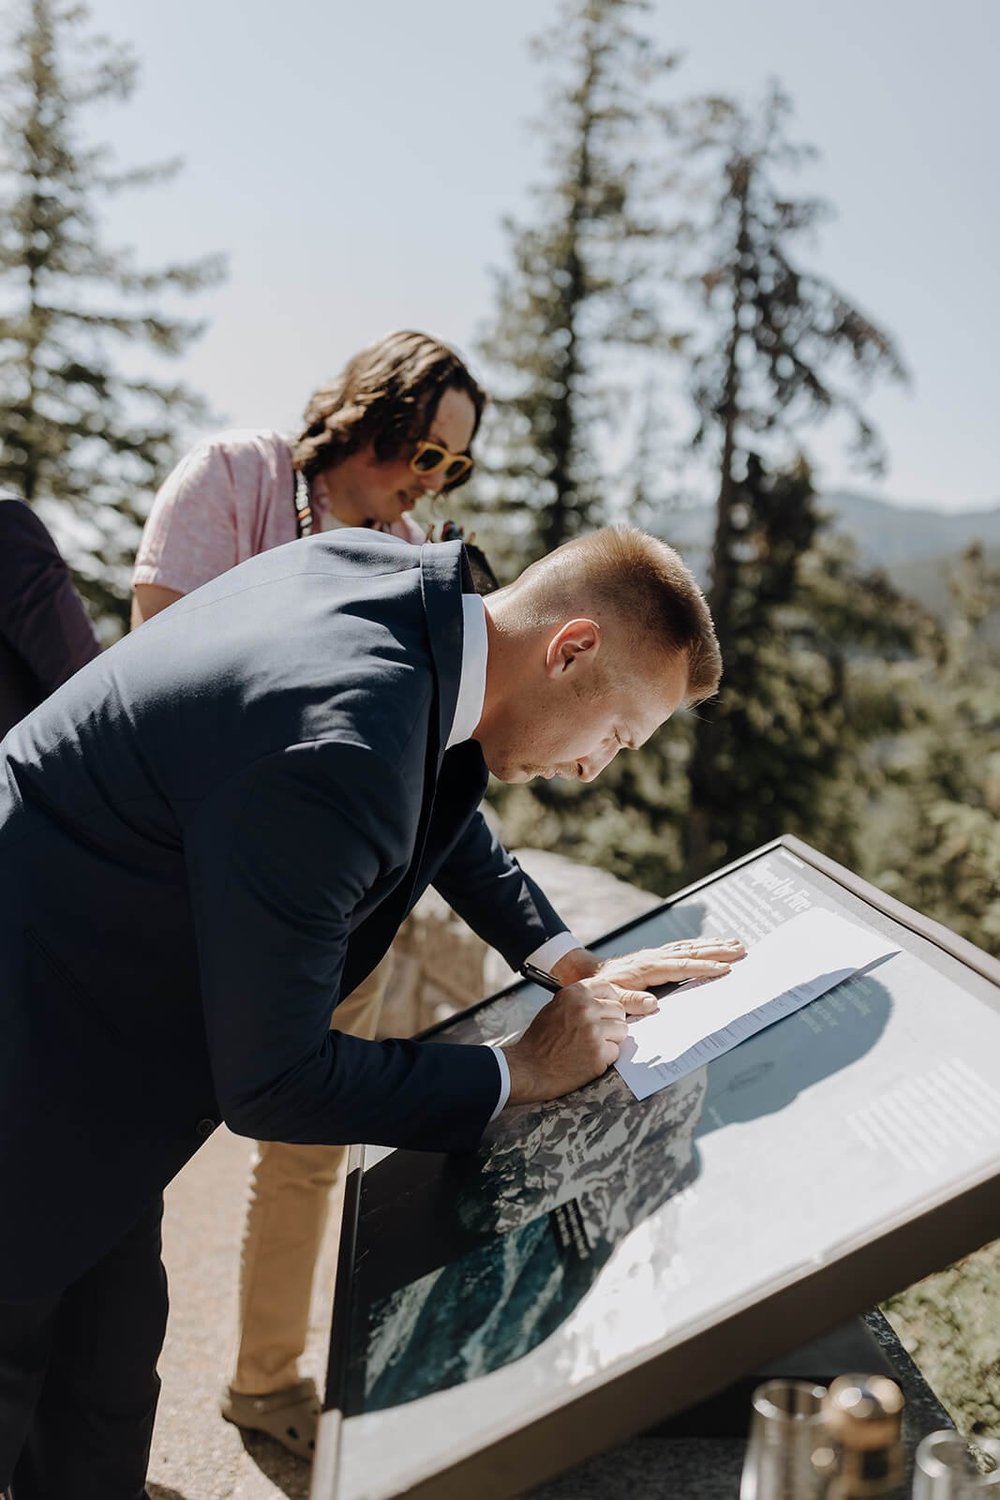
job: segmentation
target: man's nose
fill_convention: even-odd
[[[584,782],[589,783],[596,779],[615,757],[620,747],[616,744],[606,752],[599,752],[581,759],[577,762],[579,779]]]

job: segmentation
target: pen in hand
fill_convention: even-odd
[[[554,994],[564,987],[554,976],[527,961],[521,965],[520,973],[525,979]]]

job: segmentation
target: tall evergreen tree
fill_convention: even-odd
[[[555,26],[536,41],[537,54],[550,66],[550,87],[543,127],[549,140],[547,180],[534,191],[538,212],[530,223],[508,222],[511,266],[497,277],[496,312],[480,345],[496,399],[485,442],[488,472],[480,487],[481,531],[507,560],[523,563],[606,519],[607,486],[613,470],[608,418],[622,419],[629,378],[614,364],[623,349],[658,350],[670,345],[650,270],[650,249],[662,231],[644,191],[645,145],[659,118],[658,86],[675,61],[658,53],[639,25],[649,0],[563,0]]]
[[[911,672],[895,686],[905,714],[887,751],[889,792],[876,806],[873,821],[878,833],[865,850],[864,869],[879,885],[1000,957],[1000,651],[996,643],[996,625],[1000,617],[1000,571],[977,544],[968,549],[950,581],[953,612],[935,656],[925,655],[921,673]]]
[[[712,715],[712,776],[704,779],[697,758],[707,725],[702,717],[696,723],[689,778],[698,788],[698,808],[715,840],[706,857],[713,866],[784,831],[797,833],[849,864],[856,863],[855,835],[865,783],[862,773],[867,745],[896,727],[896,704],[880,688],[888,661],[911,658],[929,625],[925,612],[895,589],[883,573],[859,567],[850,540],[828,534],[807,464],[800,460],[789,469],[768,474],[756,453],[749,452],[742,480],[736,488],[738,555],[729,602],[725,687],[720,701],[698,712]]]
[[[709,257],[693,278],[707,314],[708,335],[693,359],[692,392],[699,418],[695,445],[712,446],[720,475],[708,594],[728,670],[721,703],[704,709],[696,728],[691,765],[691,805],[688,822],[688,868],[693,875],[739,852],[762,831],[762,817],[770,811],[770,833],[780,832],[791,810],[785,799],[808,800],[818,782],[808,770],[820,717],[814,714],[812,734],[795,724],[802,705],[789,702],[782,729],[781,780],[766,775],[756,793],[748,768],[779,752],[754,721],[750,702],[762,679],[746,629],[765,630],[759,609],[747,625],[747,585],[761,587],[762,544],[767,548],[768,571],[781,580],[782,607],[793,603],[797,561],[817,535],[813,491],[804,468],[784,477],[780,472],[801,457],[800,427],[839,412],[851,422],[855,452],[875,467],[881,459],[877,435],[853,395],[856,384],[876,375],[903,378],[903,368],[889,336],[830,283],[796,264],[791,246],[825,217],[827,206],[816,198],[788,196],[777,177],[812,154],[786,138],[789,101],[775,86],[757,115],[723,100],[699,101],[682,121],[693,160],[709,163],[707,179],[712,216],[695,250]],[[746,802],[769,786],[783,797],[747,826]],[[751,718],[726,724],[728,705],[739,701]],[[792,694],[808,693],[808,683],[789,679]],[[802,756],[793,770],[796,742]]]
[[[60,511],[73,517],[70,552],[82,587],[99,613],[122,615],[128,588],[128,569],[143,517],[136,497],[154,488],[173,459],[176,426],[201,415],[201,401],[182,385],[125,373],[115,361],[124,345],[145,346],[162,355],[178,355],[198,332],[200,326],[156,309],[157,293],[194,292],[218,279],[223,268],[218,257],[146,271],[136,265],[130,252],[103,243],[98,220],[98,205],[111,193],[167,180],[179,168],[176,161],[118,172],[107,148],[86,144],[81,125],[89,105],[108,98],[129,99],[137,70],[130,53],[86,32],[86,9],[54,0],[24,0],[0,86],[0,290],[0,485],[53,507],[58,531]]]

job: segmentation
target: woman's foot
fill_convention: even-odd
[[[313,1457],[318,1419],[321,1408],[313,1379],[303,1379],[292,1386],[261,1395],[238,1392],[229,1386],[224,1393],[220,1407],[223,1418],[244,1430],[263,1433],[272,1437],[293,1454],[310,1462]]]

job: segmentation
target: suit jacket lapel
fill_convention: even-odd
[[[388,902],[400,921],[411,906],[410,897],[423,864],[428,832],[434,811],[438,777],[456,709],[461,675],[464,628],[461,595],[465,590],[473,591],[471,575],[460,542],[425,545],[421,548],[421,587],[430,646],[435,672],[435,700],[430,709],[421,808],[410,867]],[[456,559],[461,560],[461,568],[456,570]]]
[[[461,673],[464,630],[461,593],[474,591],[472,578],[460,543],[426,544],[421,548],[421,587],[435,677],[435,697],[430,709],[421,808],[410,866],[396,887],[365,917],[354,935],[357,962],[350,955],[345,969],[343,994],[347,994],[371,967],[370,954],[373,947],[382,956],[395,936],[396,931],[429,881],[424,875],[428,855],[436,868],[440,861],[436,849],[426,850],[428,836],[437,803],[438,778],[457,704]],[[446,790],[445,822],[449,828],[442,841],[448,848],[454,841],[450,826],[459,821],[463,827],[481,799],[487,778],[477,746],[462,747],[476,753],[461,763],[468,766],[468,775],[457,775],[455,786]],[[460,571],[455,568],[456,553],[462,558]],[[362,948],[370,957],[363,959]]]

